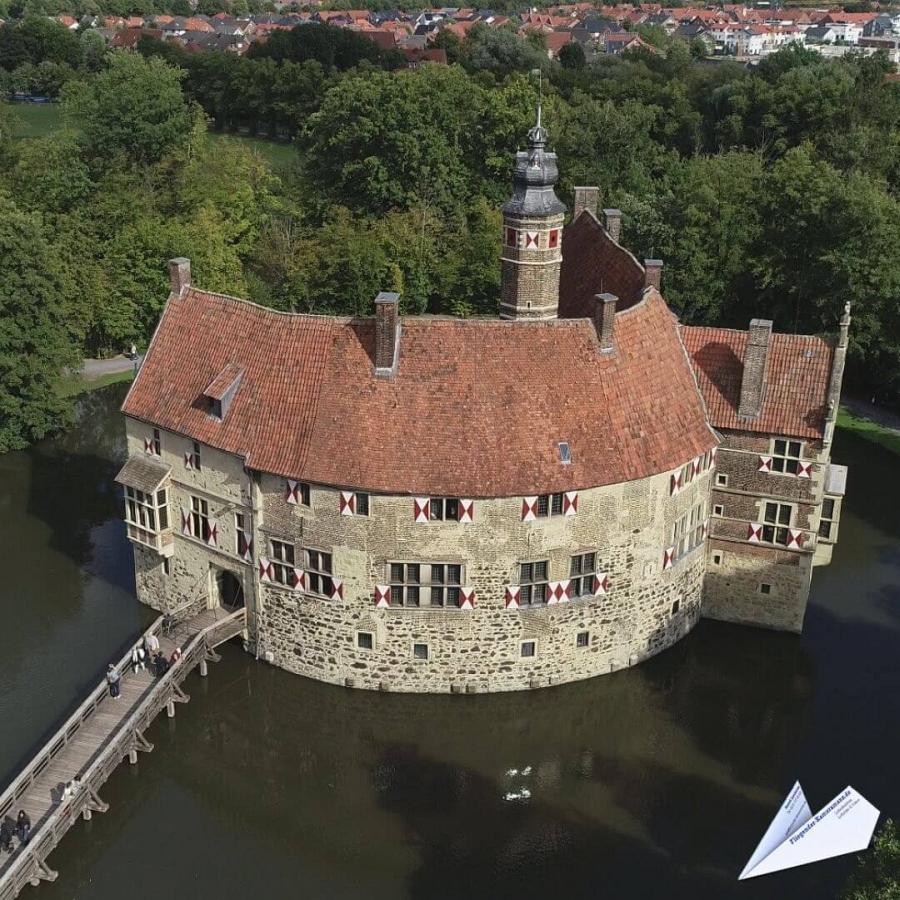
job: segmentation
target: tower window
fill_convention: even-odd
[[[553,249],[559,246],[559,229],[550,229],[548,236],[548,248]]]
[[[505,228],[505,244],[510,247],[517,247],[518,233],[516,229],[509,227]]]

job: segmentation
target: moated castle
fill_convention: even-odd
[[[187,259],[171,261],[171,293],[139,374],[124,403],[129,457],[117,480],[124,485],[127,532],[133,544],[138,598],[157,609],[186,615],[208,606],[247,606],[246,649],[292,672],[350,687],[417,692],[480,692],[534,688],[587,678],[635,664],[676,642],[704,617],[800,632],[815,565],[828,564],[837,534],[847,469],[829,462],[850,321],[846,310],[836,339],[773,333],[770,321],[752,320],[748,331],[681,326],[660,295],[661,261],[638,261],[620,242],[621,213],[609,208],[599,217],[597,188],[576,188],[572,220],[564,227],[565,208],[556,195],[557,163],[539,123],[515,161],[513,196],[503,207],[501,316],[495,320],[400,316],[397,294],[378,294],[373,317],[355,319],[283,313],[193,287]]]

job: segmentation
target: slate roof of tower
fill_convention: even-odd
[[[693,362],[699,386],[704,397],[713,427],[796,437],[821,438],[824,432],[828,393],[834,350],[833,343],[821,337],[772,333],[770,341],[761,414],[754,420],[742,419],[737,416],[744,365],[743,361],[748,336],[746,331],[708,327],[683,326],[681,330],[683,340]]]
[[[715,445],[674,318],[659,294],[651,289],[640,303],[616,316],[616,354],[600,354],[593,323],[586,319],[533,322],[427,317],[403,317],[398,371],[392,380],[373,376],[374,321],[280,313],[228,297],[189,288],[183,297],[170,299],[137,378],[122,408],[126,414],[245,458],[252,468],[316,483],[387,493],[477,497],[519,496],[623,482],[672,469]],[[201,394],[229,364],[244,371],[225,421],[219,422],[207,412]],[[570,443],[572,463],[563,466],[557,453],[560,440]]]

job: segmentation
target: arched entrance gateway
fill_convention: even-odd
[[[228,570],[219,570],[216,576],[216,585],[219,604],[224,608],[232,611],[244,607],[244,589],[241,579],[235,574]]]

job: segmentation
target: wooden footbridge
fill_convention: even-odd
[[[49,855],[81,815],[86,820],[108,808],[99,795],[102,786],[125,757],[135,764],[138,752],[154,749],[143,734],[163,708],[173,717],[176,704],[189,699],[180,687],[189,673],[199,665],[201,675],[206,675],[208,662],[219,660],[214,648],[243,632],[245,625],[245,610],[230,613],[220,610],[206,610],[190,618],[170,625],[161,616],[147,631],[156,635],[167,660],[178,646],[183,654],[160,679],[155,677],[149,665],[147,671],[131,672],[131,646],[117,667],[122,676],[120,699],[110,698],[105,678],[91,693],[47,743],[36,754],[0,796],[0,819],[12,826],[20,808],[28,813],[32,822],[31,838],[24,846],[16,839],[13,854],[0,851],[0,900],[15,898],[26,885],[55,880],[58,874],[46,863]],[[78,785],[72,797],[63,796],[63,787],[77,778]]]

